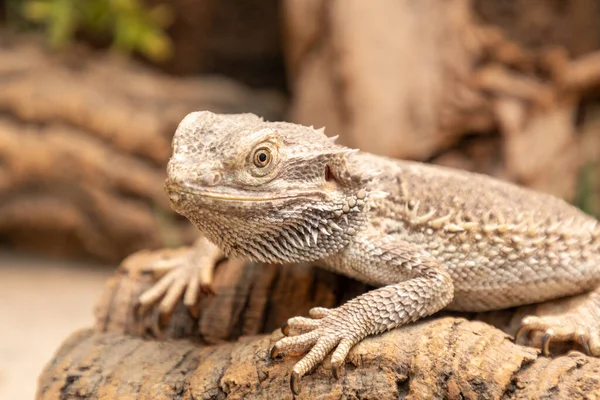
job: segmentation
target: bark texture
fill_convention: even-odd
[[[11,37],[3,32],[0,42],[1,63],[0,68],[0,241],[19,248],[117,261],[142,248],[155,248],[193,241],[194,234],[189,224],[172,213],[163,190],[166,163],[170,154],[170,140],[179,121],[188,112],[206,109],[225,113],[252,112],[274,119],[281,118],[284,102],[280,96],[272,92],[254,91],[227,80],[214,77],[198,78],[172,78],[154,72],[129,61],[74,48],[64,55],[53,54],[32,40]]]
[[[575,123],[582,92],[597,88],[600,71],[599,53],[589,52],[597,49],[597,38],[581,41],[559,35],[561,25],[553,24],[561,18],[565,26],[586,25],[590,32],[597,32],[597,3],[587,1],[553,7],[554,2],[506,2],[478,1],[477,6],[490,23],[480,22],[469,0],[381,1],[371,4],[360,1],[288,0],[284,2],[286,36],[285,48],[293,98],[289,118],[295,122],[326,127],[329,135],[340,135],[341,143],[375,153],[395,157],[422,160],[485,173],[509,180],[571,200],[574,196],[581,158],[580,144]],[[507,9],[519,16],[509,20],[514,28],[506,34],[497,26],[508,25],[502,13]]]
[[[149,261],[175,256],[181,249],[157,252],[142,252],[128,258],[107,286],[96,311],[97,321],[95,328],[76,332],[62,344],[39,378],[37,399],[86,398],[190,399],[293,398],[289,388],[289,374],[298,357],[270,361],[269,349],[282,334],[275,328],[292,315],[307,315],[307,310],[314,305],[334,306],[367,289],[364,285],[309,266],[298,267],[251,264],[230,260],[218,266],[215,277],[215,296],[204,299],[199,306],[197,320],[180,305],[164,330],[159,330],[155,311],[140,312],[135,305],[135,299],[152,281],[146,270]],[[526,398],[593,398],[600,395],[600,359],[588,357],[576,351],[560,355],[564,348],[552,347],[558,356],[552,358],[540,357],[536,349],[513,344],[508,333],[513,333],[523,315],[545,313],[567,308],[572,300],[491,313],[439,315],[363,341],[352,350],[347,361],[344,375],[339,380],[333,379],[328,361],[303,379],[300,398],[335,399],[339,398],[414,399],[449,398],[521,399]]]
[[[139,252],[125,259],[99,300],[96,310],[97,331],[115,332],[152,338],[178,338],[195,337],[203,342],[212,344],[248,335],[270,332],[280,327],[290,315],[307,315],[309,309],[318,305],[333,307],[358,295],[368,289],[365,284],[315,268],[246,263],[240,260],[227,260],[216,267],[213,286],[216,295],[202,297],[197,307],[197,316],[193,316],[180,302],[169,322],[162,331],[159,326],[158,310],[154,308],[143,310],[137,308],[137,299],[144,290],[149,289],[156,280],[147,267],[159,259],[175,257],[187,249],[183,247],[178,249]]]

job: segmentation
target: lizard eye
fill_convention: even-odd
[[[254,159],[254,164],[259,168],[263,168],[267,166],[271,161],[271,151],[267,148],[260,148],[255,151],[253,159]]]
[[[272,176],[278,164],[279,158],[279,154],[277,145],[269,141],[265,141],[255,146],[247,155],[246,161],[248,168],[248,172],[255,177],[260,179],[264,182],[265,177]]]

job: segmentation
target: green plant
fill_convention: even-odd
[[[585,212],[594,216],[600,219],[600,199],[598,196],[597,188],[600,187],[598,183],[600,178],[599,174],[600,170],[600,163],[586,163],[581,169],[579,179],[575,204]]]
[[[42,24],[45,28],[50,42],[54,47],[63,47],[72,41],[75,33],[79,30],[98,35],[109,35],[112,40],[112,47],[125,53],[138,52],[154,61],[163,61],[171,55],[172,45],[170,38],[166,35],[165,30],[172,22],[172,15],[170,9],[164,3],[150,8],[142,4],[141,0],[24,0],[22,12],[24,18],[29,21]]]

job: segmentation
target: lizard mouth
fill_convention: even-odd
[[[322,193],[316,192],[304,192],[298,193],[291,191],[284,195],[272,196],[248,195],[237,193],[230,193],[219,191],[213,191],[189,185],[181,185],[168,182],[165,186],[165,188],[170,197],[174,201],[179,201],[179,194],[185,194],[219,201],[236,202],[262,202],[282,200],[288,200],[302,198],[319,196]]]

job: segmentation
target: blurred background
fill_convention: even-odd
[[[135,251],[190,244],[196,235],[189,223],[171,212],[162,188],[172,135],[179,121],[189,112],[203,109],[225,113],[252,112],[271,120],[286,120],[326,128],[327,135],[339,135],[341,144],[388,156],[424,161],[488,174],[564,198],[591,214],[600,216],[600,3],[596,0],[379,0],[375,2],[320,0],[0,0],[0,399],[32,398],[38,373],[60,343],[72,330],[93,323],[92,309],[105,281],[123,258]]]

